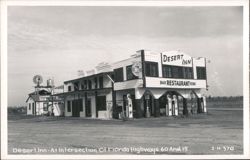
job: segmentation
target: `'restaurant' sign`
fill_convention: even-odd
[[[163,52],[162,55],[162,64],[168,65],[181,66],[192,67],[192,57],[182,52],[178,51],[171,51],[167,52]]]
[[[161,80],[160,83],[160,85],[175,86],[196,86],[196,82],[194,82],[187,80]]]
[[[178,88],[182,89],[189,88],[206,88],[206,80],[192,80],[184,79],[182,80],[178,79],[162,78],[150,77],[146,77],[146,87],[161,88]]]

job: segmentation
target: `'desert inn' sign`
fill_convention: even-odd
[[[170,65],[181,66],[192,67],[192,57],[184,53],[177,51],[172,51],[168,52],[163,52],[162,55],[162,64]]]

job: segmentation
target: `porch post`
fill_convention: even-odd
[[[116,114],[115,116],[116,112],[115,113],[116,110],[116,106],[117,108],[116,103],[116,90],[115,92],[112,88],[112,118],[116,118]]]
[[[99,105],[97,101],[97,91],[94,92],[95,96],[95,102],[96,114],[96,118],[98,118],[98,110],[99,108],[97,107],[100,107],[96,105]]]
[[[87,93],[86,91],[84,96],[85,100],[85,114],[86,118],[87,116],[86,108],[89,107],[88,104]]]

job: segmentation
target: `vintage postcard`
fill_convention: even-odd
[[[160,1],[23,1],[1,0],[1,159],[249,159],[249,153],[249,0],[229,0],[207,1],[203,0],[189,1],[176,1],[172,0]]]

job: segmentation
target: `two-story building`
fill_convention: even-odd
[[[202,97],[201,90],[207,88],[206,63],[206,58],[194,58],[180,51],[172,51],[157,53],[145,50],[140,50],[129,58],[109,65],[107,64],[98,65],[93,71],[88,71],[87,75],[80,78],[67,81],[64,82],[64,93],[57,95],[64,98],[65,110],[65,116],[81,117],[104,118],[108,119],[113,118],[120,118],[121,115],[128,114],[128,97],[130,97],[132,104],[133,117],[136,118],[157,116],[176,116],[180,114],[186,115],[190,114],[206,112],[206,106],[205,97]]]

